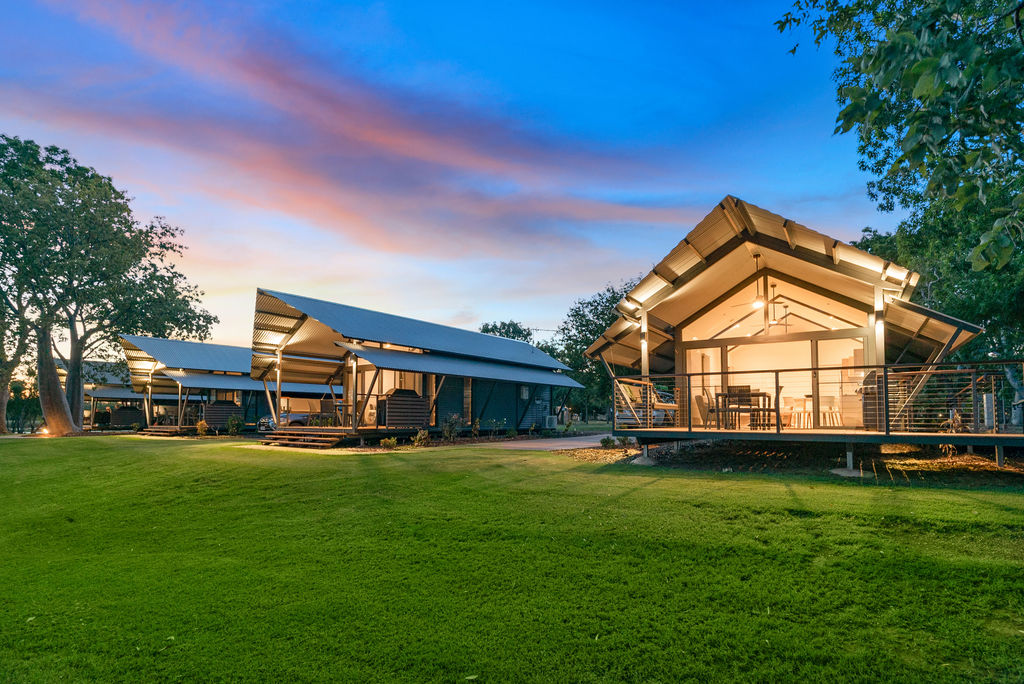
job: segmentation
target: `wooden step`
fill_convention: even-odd
[[[344,433],[334,433],[312,432],[297,432],[286,430],[276,430],[268,434],[273,435],[284,435],[300,437],[307,437],[311,438],[315,437],[330,438],[342,438],[347,435]]]
[[[291,426],[281,428],[267,435],[261,440],[264,445],[274,445],[307,448],[329,448],[335,446],[343,439],[352,434],[342,429]]]
[[[276,441],[272,442],[263,442],[264,445],[304,448],[315,448],[322,449],[334,447],[336,443],[323,443],[304,441]]]
[[[269,442],[279,442],[283,441],[294,442],[303,442],[312,444],[335,445],[339,440],[332,438],[300,438],[285,436],[274,436],[265,439],[262,441]]]

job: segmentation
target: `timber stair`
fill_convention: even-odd
[[[152,425],[138,432],[140,435],[149,436],[160,436],[164,437],[185,435],[194,433],[195,429],[194,426],[160,425]]]
[[[270,433],[262,440],[262,444],[306,448],[330,448],[335,446],[350,435],[346,432],[335,429],[330,429],[306,427],[283,427]]]

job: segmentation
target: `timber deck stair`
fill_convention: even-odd
[[[299,427],[283,427],[268,434],[261,442],[265,445],[274,445],[305,448],[330,448],[336,446],[344,439],[352,436],[350,431],[329,428]]]
[[[179,436],[192,434],[196,431],[194,426],[160,425],[152,425],[142,430],[138,434],[145,436],[159,436],[164,437]]]

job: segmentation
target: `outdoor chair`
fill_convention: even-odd
[[[821,405],[821,424],[825,427],[840,427],[843,425],[842,416],[838,404],[838,398],[833,396],[818,397]]]

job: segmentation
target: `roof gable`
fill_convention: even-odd
[[[566,366],[531,344],[492,335],[307,297],[274,291],[259,289],[258,295],[273,297],[351,340],[369,341],[535,367],[566,370]]]
[[[164,367],[181,369],[249,373],[251,364],[251,352],[249,348],[216,344],[132,335],[121,335],[130,370],[135,374],[142,370],[142,365],[147,363],[151,366],[154,361]],[[152,368],[144,368],[147,373]]]

